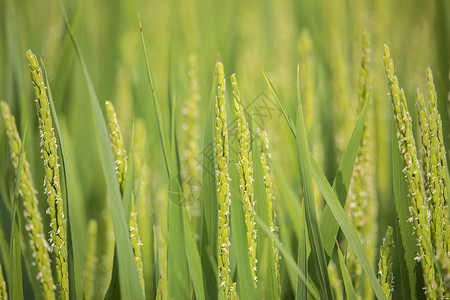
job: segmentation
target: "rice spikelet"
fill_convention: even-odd
[[[248,252],[250,260],[250,265],[254,286],[257,287],[257,279],[256,272],[257,268],[256,249],[256,236],[257,236],[255,220],[256,211],[255,210],[255,205],[253,181],[253,174],[252,153],[250,149],[250,133],[241,102],[236,76],[234,73],[231,77],[231,81],[233,89],[234,98],[235,114],[237,121],[237,132],[239,147],[238,159],[239,183],[244,209],[244,215],[247,232]]]
[[[49,247],[45,237],[41,217],[38,206],[38,202],[35,191],[30,166],[24,152],[23,157],[23,167],[20,184],[19,191],[23,201],[25,221],[25,228],[28,233],[33,257],[39,272],[37,278],[42,286],[43,294],[46,299],[55,299],[54,292],[55,287],[51,270],[51,261],[48,254]],[[0,105],[6,127],[6,131],[11,151],[11,159],[16,173],[19,161],[20,149],[23,145],[17,129],[14,116],[12,116],[9,107],[5,102],[1,102]]]
[[[31,73],[31,77],[36,97],[36,104],[39,123],[41,142],[41,150],[45,171],[45,178],[44,180],[45,192],[49,206],[46,212],[50,215],[51,239],[51,249],[55,251],[57,280],[59,285],[60,297],[67,300],[69,295],[68,273],[67,256],[66,233],[66,222],[61,191],[59,167],[57,151],[58,146],[52,123],[51,114],[45,86],[42,73],[35,55],[28,49],[27,56]]]
[[[404,90],[400,89],[397,77],[395,76],[393,60],[390,58],[389,47],[385,45],[384,61],[385,65],[394,113],[394,118],[396,122],[398,131],[397,135],[400,152],[406,165],[404,171],[409,187],[410,196],[412,204],[410,208],[411,217],[417,237],[419,252],[417,259],[421,261],[424,274],[425,290],[426,296],[430,299],[435,299],[438,286],[435,277],[435,270],[433,262],[434,253],[430,253],[431,245],[430,218],[425,195],[424,178],[417,154],[416,146],[412,129],[412,121],[407,108],[406,100]]]
[[[7,300],[8,298],[6,286],[5,280],[4,280],[2,267],[0,264],[0,299],[3,300]]]
[[[228,138],[227,121],[225,103],[225,81],[223,64],[218,61],[216,65],[217,89],[217,93],[215,98],[216,118],[216,158],[217,168],[216,172],[217,184],[217,194],[219,211],[218,214],[218,269],[219,291],[219,297],[229,298],[229,294],[233,289],[230,275],[229,258],[230,241],[229,238],[230,231],[229,218],[231,201],[230,196],[230,179],[228,169],[229,160],[228,145]]]
[[[392,260],[393,235],[392,227],[389,226],[387,230],[386,234],[383,240],[383,243],[380,249],[380,257],[378,265],[378,280],[382,288],[383,292],[385,296],[388,300],[392,299],[392,293],[394,288],[393,283]]]

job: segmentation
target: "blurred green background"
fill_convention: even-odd
[[[290,1],[286,0],[240,1],[176,0],[167,1],[83,0],[79,1],[63,1],[73,30],[84,56],[100,102],[111,100],[115,105],[127,146],[130,142],[132,117],[141,118],[148,114],[151,96],[139,34],[138,13],[141,19],[156,87],[168,128],[168,110],[169,55],[172,51],[173,77],[179,132],[183,123],[182,108],[188,92],[188,57],[193,54],[198,56],[201,99],[199,109],[199,121],[203,129],[215,63],[219,56],[224,64],[226,75],[237,74],[244,106],[264,91],[269,95],[260,67],[262,65],[273,81],[288,112],[294,117],[296,101],[296,67],[300,63],[301,81],[309,80],[314,86],[313,102],[304,108],[312,116],[310,138],[315,144],[313,152],[328,177],[333,179],[339,161],[357,117],[357,94],[363,33],[367,32],[371,37],[373,83],[372,108],[374,131],[372,138],[376,149],[373,164],[377,179],[380,237],[386,227],[394,223],[391,177],[391,109],[382,58],[383,44],[388,44],[396,64],[400,84],[405,90],[414,122],[416,87],[426,87],[425,68],[431,67],[434,74],[447,149],[450,145],[448,108],[450,40],[450,2],[445,0],[426,1],[414,0],[380,0]],[[107,201],[88,102],[86,84],[65,28],[57,1],[0,0],[0,99],[9,103],[22,129],[28,123],[26,148],[43,213],[46,205],[43,195],[43,168],[40,160],[38,127],[25,52],[31,48],[45,63],[62,128],[67,157],[73,226],[79,239],[77,256],[83,261],[87,219],[99,219],[100,232],[106,231]],[[264,124],[271,142],[272,156],[295,191],[299,181],[294,142],[282,116],[275,115]],[[150,173],[147,196],[153,208],[167,187],[161,150],[155,118],[146,119]],[[7,148],[4,123],[0,121],[0,191],[5,200],[14,185],[13,169]],[[302,33],[311,35],[314,55],[306,58],[301,56]],[[313,72],[302,74],[302,61],[312,61]],[[108,237],[103,235],[97,244],[101,248]],[[44,221],[48,223],[48,216],[43,214]]]

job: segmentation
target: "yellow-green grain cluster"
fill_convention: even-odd
[[[230,198],[230,180],[228,168],[229,161],[227,120],[225,104],[225,81],[223,64],[219,61],[216,65],[217,93],[215,98],[216,120],[216,149],[217,175],[217,193],[219,210],[218,215],[218,268],[219,290],[219,295],[226,297],[230,294],[231,286],[231,282],[229,262],[229,256],[230,242],[229,238],[230,230],[229,219],[231,199]]]
[[[5,300],[7,300],[8,299],[6,285],[3,275],[3,272],[1,264],[0,267],[0,299]]]
[[[198,64],[196,55],[189,56],[188,86],[189,88],[188,95],[183,112],[185,119],[183,126],[184,137],[186,138],[186,147],[184,159],[185,161],[187,173],[194,178],[198,178],[199,167],[197,159],[200,153],[198,144],[199,138],[199,123],[198,125],[199,109],[200,95],[198,77]]]
[[[84,295],[85,299],[93,299],[94,292],[95,272],[97,265],[98,258],[96,253],[97,251],[97,244],[98,228],[96,220],[93,219],[88,222],[88,230],[87,237],[88,235],[87,244],[87,248],[85,261],[84,276],[83,274],[84,280]]]
[[[392,299],[392,294],[394,287],[393,283],[392,260],[393,235],[392,227],[388,227],[386,234],[383,240],[383,243],[380,249],[380,256],[378,266],[378,280],[382,288],[383,292],[385,296],[388,300]]]
[[[432,243],[437,259],[440,265],[445,264],[445,259],[449,257],[448,250],[449,239],[448,232],[448,200],[446,183],[447,171],[446,155],[443,142],[442,127],[442,123],[437,108],[437,98],[431,70],[427,68],[428,94],[428,102],[418,88],[417,94],[418,96],[418,104],[419,126],[421,130],[421,137],[423,149],[422,158],[425,175],[425,183],[426,193],[430,215],[430,223]],[[444,291],[443,277],[445,273],[439,272],[439,267],[436,272],[436,281],[439,286],[438,291],[438,295]]]
[[[275,199],[273,189],[271,168],[270,165],[271,156],[269,150],[269,142],[267,134],[265,130],[261,130],[257,129],[258,140],[258,144],[260,149],[260,158],[262,166],[264,181],[269,217],[269,224],[271,232],[276,233],[278,232],[278,228],[276,224],[276,211],[274,205],[274,201]],[[279,251],[277,247],[273,244],[273,254],[275,262],[275,269],[279,292],[281,294],[281,287],[279,267]]]
[[[371,116],[370,113],[368,119],[365,124],[362,137],[355,164],[352,182],[349,192],[349,200],[347,206],[349,217],[362,243],[365,248],[370,262],[374,264],[377,227],[377,216],[378,208],[376,199],[375,178],[375,171],[372,165],[373,161],[373,144],[371,141],[373,129]],[[368,99],[370,85],[370,45],[367,33],[363,39],[363,44],[361,64],[358,92],[358,111],[360,112]],[[348,268],[351,275],[352,273],[352,282],[360,298],[363,294],[365,299],[371,298],[373,293],[368,281],[364,282],[363,270],[354,252],[350,250],[348,253]],[[370,210],[370,214],[365,213]]]
[[[31,170],[25,154],[24,153],[22,165],[23,166],[19,190],[21,196],[23,200],[24,213],[25,219],[25,228],[28,232],[33,258],[38,270],[37,279],[41,282],[43,293],[46,299],[54,299],[54,283],[51,271],[51,262],[47,251],[49,247],[44,234],[42,221],[38,206],[38,202],[33,183]],[[23,145],[17,129],[14,116],[12,116],[9,107],[5,102],[1,102],[0,105],[6,127],[6,133],[8,137],[9,144],[11,151],[11,159],[16,172],[19,164],[20,149]]]
[[[254,286],[257,287],[256,264],[256,237],[255,214],[256,216],[255,205],[253,180],[253,174],[252,153],[250,149],[250,133],[241,102],[236,76],[233,74],[231,77],[231,82],[233,89],[234,98],[235,114],[237,121],[237,134],[239,147],[238,156],[239,185],[243,203],[245,223],[247,230],[248,252],[250,261],[250,265]]]
[[[442,247],[449,257],[450,255],[450,230],[448,214],[448,196],[446,183],[447,179],[447,166],[446,151],[444,146],[443,137],[442,122],[437,109],[437,97],[431,69],[427,68],[427,76],[429,96],[429,105],[430,109],[429,124],[431,139],[430,137],[431,148],[434,148],[433,154],[437,156],[431,156],[431,164],[436,167],[436,176],[438,179],[437,185],[432,196],[432,206],[434,211],[432,214],[431,224],[435,227],[433,240],[435,244],[436,249]],[[434,195],[438,192],[439,190],[439,195]]]
[[[40,68],[36,56],[28,49],[27,56],[31,73],[31,77],[36,97],[36,105],[39,123],[41,142],[41,151],[44,164],[45,174],[44,185],[49,207],[46,212],[50,215],[51,239],[52,243],[51,248],[54,250],[56,259],[56,273],[59,286],[60,297],[67,300],[69,292],[66,237],[66,222],[61,191],[59,167],[57,151],[58,146],[52,122],[51,113],[49,103],[41,69]]]
[[[425,292],[429,299],[435,299],[437,296],[437,289],[436,274],[433,262],[433,258],[434,254],[431,250],[430,216],[427,206],[424,183],[425,182],[420,163],[417,154],[416,145],[413,135],[411,118],[408,112],[404,90],[400,89],[397,77],[395,76],[393,60],[390,58],[389,47],[385,45],[384,61],[390,90],[391,101],[394,109],[394,118],[396,122],[398,131],[397,135],[400,151],[406,166],[404,170],[409,187],[410,196],[412,204],[410,208],[410,212],[412,216],[410,220],[413,222],[419,248],[419,253],[417,259],[421,261],[424,274]]]
[[[108,129],[110,138],[111,146],[113,152],[115,163],[116,176],[118,181],[121,194],[123,195],[125,188],[125,178],[127,170],[127,157],[122,136],[114,107],[110,101],[106,101],[105,105],[108,119]]]
[[[106,108],[108,120],[108,129],[110,137],[110,141],[114,156],[116,171],[116,177],[119,184],[121,195],[124,196],[125,186],[125,179],[127,175],[127,156],[123,141],[123,137],[122,136],[114,107],[110,101],[106,101]],[[134,192],[132,196],[129,225],[129,233],[137,267],[143,291],[145,291],[144,285],[143,268],[141,253],[141,243],[138,230],[137,217],[134,201]]]
[[[129,224],[129,233],[133,250],[134,250],[135,259],[140,279],[141,286],[143,291],[145,291],[144,277],[143,272],[143,264],[141,254],[141,249],[142,243],[140,239],[137,220],[137,213],[135,208],[134,199],[134,193],[132,194],[131,209],[131,214]]]

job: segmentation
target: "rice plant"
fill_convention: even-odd
[[[7,0],[0,3],[0,92],[0,159],[0,299],[450,299],[450,242],[448,148],[450,142],[449,75],[449,4],[444,1],[314,1],[217,2],[200,0],[155,2],[113,0],[108,3],[65,1],[43,3]]]

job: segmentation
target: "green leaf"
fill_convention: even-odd
[[[363,247],[359,239],[355,230],[348,219],[345,212],[338,199],[334,191],[328,182],[325,176],[310,153],[311,166],[312,174],[318,186],[334,217],[345,236],[350,246],[357,257],[362,267],[375,294],[378,299],[385,299],[384,295],[373,270],[366,255]]]
[[[415,270],[416,262],[415,258],[418,251],[417,243],[412,225],[408,220],[411,216],[409,211],[410,201],[408,184],[405,180],[403,170],[405,166],[398,148],[398,139],[396,136],[397,131],[394,123],[392,129],[392,148],[393,170],[394,201],[396,213],[396,219],[398,220],[397,241],[397,249],[399,256],[400,275],[402,291],[405,299],[416,299],[416,274]]]
[[[333,189],[337,196],[342,207],[344,208],[349,187],[352,178],[354,165],[356,160],[357,153],[361,142],[364,129],[364,125],[369,107],[370,101],[366,101],[363,107],[345,151],[341,161],[336,175],[333,182]],[[328,262],[332,254],[335,244],[334,242],[339,230],[339,226],[333,217],[333,214],[328,204],[324,209],[320,222],[320,226],[325,252],[328,258]]]
[[[307,236],[306,232],[305,213],[304,201],[302,201],[302,204],[300,218],[300,229],[298,249],[298,267],[302,270],[304,274],[308,275],[308,271],[307,258],[308,260],[307,251]],[[297,282],[297,294],[296,299],[299,300],[303,299],[307,299],[308,295],[307,292],[307,288],[305,284],[302,280],[298,279]]]
[[[316,263],[311,271],[315,270],[316,272],[311,272],[311,276],[318,281],[320,289],[321,298],[326,299],[333,299],[327,271],[327,263],[326,261],[319,228],[315,206],[313,188],[310,167],[308,144],[307,142],[306,131],[303,116],[303,112],[300,95],[299,86],[298,82],[298,97],[296,135],[297,145],[297,154],[300,174],[302,194],[305,205],[306,226],[311,247],[311,255]],[[297,68],[297,77],[299,78],[298,72]]]
[[[128,233],[128,228],[122,203],[118,184],[116,179],[113,155],[110,145],[109,138],[105,122],[94,87],[82,55],[74,36],[71,30],[67,16],[61,1],[59,1],[66,28],[68,32],[82,68],[88,87],[90,98],[91,110],[94,118],[95,130],[98,142],[101,163],[106,182],[109,197],[110,201],[116,241],[118,266],[119,266],[120,291],[122,299],[143,299],[143,295],[141,287],[138,273]]]
[[[23,140],[20,150],[19,159],[15,183],[14,201],[13,202],[11,221],[12,221],[11,227],[10,252],[10,258],[9,263],[10,267],[9,274],[9,294],[11,299],[16,299],[21,300],[23,298],[22,270],[20,236],[20,220],[18,212],[18,201],[20,184],[23,164],[24,148],[27,127],[25,125],[24,133],[22,134]]]
[[[276,235],[271,231],[268,225],[263,222],[261,218],[257,215],[255,219],[256,223],[259,224],[260,228],[271,238],[277,248],[278,248],[286,263],[294,269],[301,280],[303,281],[307,288],[310,295],[315,299],[320,299],[319,293],[313,282],[307,280],[306,276],[303,272],[299,267],[290,253],[283,245]]]
[[[256,227],[257,233],[257,241],[256,256],[260,266],[257,270],[258,284],[259,295],[263,296],[268,299],[280,299],[279,290],[275,264],[275,260],[272,240],[261,231],[258,224]],[[263,170],[260,156],[261,152],[258,142],[256,131],[254,126],[252,126],[253,131],[252,140],[252,153],[253,168],[254,190],[255,208],[256,214],[260,216],[263,221],[267,224],[269,224],[269,215],[266,190],[265,186]],[[250,124],[254,118],[249,119]]]
[[[169,180],[175,175],[171,168],[175,167],[171,161],[171,154],[169,140],[167,135],[164,129],[162,121],[162,117],[159,105],[157,98],[155,87],[151,70],[149,63],[145,41],[142,27],[139,16],[139,22],[141,37],[141,41],[143,48],[144,55],[146,63],[147,74],[152,94],[152,100],[156,116],[159,133],[160,140],[163,152],[165,163],[166,168]],[[168,100],[171,101],[171,99]]]
[[[141,23],[139,19],[141,38],[147,70],[148,79],[152,93],[152,99],[156,116],[159,131],[159,135],[169,181],[168,225],[168,259],[167,263],[168,297],[178,299],[188,299],[190,294],[190,286],[188,278],[188,262],[184,251],[185,247],[183,222],[182,211],[183,201],[181,188],[180,184],[181,180],[178,161],[178,153],[175,135],[175,119],[172,112],[171,117],[172,131],[171,135],[172,141],[172,149],[170,146],[168,137],[164,129],[162,118],[153,80],[149,62]]]
[[[333,190],[335,191],[342,206],[344,206],[352,176],[355,162],[359,146],[361,142],[365,121],[369,107],[370,100],[367,100],[364,105],[344,154],[333,182]],[[332,216],[333,214],[328,206],[325,206],[320,222],[320,232],[322,237],[323,245],[327,258],[328,262],[330,258],[334,247],[334,240],[337,235],[339,227],[337,223]],[[296,136],[296,130],[293,123],[281,104],[278,94],[266,73],[262,70],[267,83],[277,102],[294,137]],[[370,99],[370,95],[366,98]]]
[[[217,282],[217,251],[218,247],[217,243],[218,235],[218,209],[217,198],[214,144],[215,124],[215,92],[217,84],[216,76],[213,76],[213,80],[211,89],[204,133],[202,168],[202,186],[200,198],[201,208],[201,230],[200,253],[205,280],[206,296],[207,299],[215,299],[218,297]]]
[[[188,262],[186,257],[185,248],[183,219],[181,206],[183,202],[181,188],[177,176],[170,180],[169,187],[168,218],[168,238],[167,279],[168,299],[190,299],[189,273],[188,268]]]
[[[229,151],[229,172],[231,180],[230,184],[231,196],[231,211],[230,215],[231,231],[231,243],[230,252],[233,252],[236,258],[236,264],[238,277],[237,284],[240,299],[253,299],[256,294],[251,273],[248,249],[247,230],[244,217],[243,204],[241,198],[241,193],[239,187],[239,177],[237,165],[237,138],[234,144],[230,144]],[[231,261],[231,254],[230,256],[230,263]]]
[[[346,293],[347,299],[352,300],[356,300],[357,296],[353,286],[351,278],[346,265],[345,262],[343,255],[338,245],[337,250],[339,257],[339,262],[341,271]]]
[[[184,206],[182,209],[183,216],[183,220],[184,236],[186,248],[186,256],[188,261],[189,269],[193,284],[196,298],[201,300],[205,299],[205,294],[203,280],[203,272],[201,264],[200,255],[198,249],[188,216],[187,211]]]

